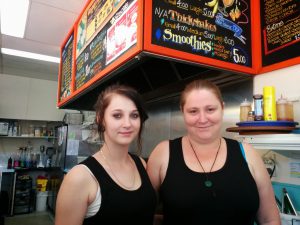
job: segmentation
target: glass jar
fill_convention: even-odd
[[[259,121],[263,120],[263,95],[261,94],[257,94],[253,96],[254,102],[254,119],[255,121]]]
[[[243,122],[248,120],[248,113],[253,110],[251,108],[251,104],[246,98],[240,105],[240,122]]]
[[[47,136],[47,129],[46,125],[43,125],[42,128],[41,132],[41,136]]]
[[[33,125],[29,125],[29,128],[28,132],[29,130],[29,135],[30,137],[34,137],[35,131],[34,130],[34,126]]]
[[[34,133],[35,135],[33,136],[40,137],[41,135],[41,128],[39,127],[35,127]]]
[[[254,121],[255,119],[255,112],[253,111],[249,111],[248,114],[247,121]]]

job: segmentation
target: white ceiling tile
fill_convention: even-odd
[[[31,1],[24,38],[17,38],[10,36],[0,34],[0,46],[4,48],[8,48],[25,51],[57,57],[60,57],[60,47],[66,36],[74,24],[80,13],[88,0],[31,0]],[[0,54],[0,74],[3,73],[21,76],[35,77],[40,79],[57,80],[58,68],[58,64],[31,60],[23,58],[4,55]]]
[[[36,41],[42,43],[53,45],[61,45],[69,31],[75,22],[78,16],[77,14],[54,7],[34,2],[30,5],[30,11],[28,17],[27,24],[25,32],[25,38],[31,40]]]
[[[60,57],[60,47],[56,45],[50,45],[34,41],[31,40],[18,38],[5,35],[2,35],[2,47],[4,48],[8,48],[23,51],[32,52],[34,53],[47,55],[55,57]]]
[[[87,1],[87,0],[51,0],[32,0],[33,3],[38,3],[43,4],[54,7],[66,10],[67,11],[68,11],[79,14],[84,7]]]

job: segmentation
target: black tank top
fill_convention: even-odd
[[[226,139],[227,149],[227,158],[225,164],[221,169],[208,174],[209,178],[213,183],[212,187],[208,188],[203,185],[206,178],[205,174],[193,171],[186,166],[183,155],[181,137],[174,140],[170,141],[170,151],[169,162],[165,178],[160,189],[160,196],[163,204],[164,216],[164,224],[169,225],[179,224],[194,225],[253,225],[254,221],[259,205],[259,197],[256,184],[249,170],[247,163],[243,157],[238,142],[230,139]]]
[[[136,190],[131,191],[124,189],[114,182],[99,162],[93,157],[88,158],[81,163],[87,166],[91,171],[100,184],[101,196],[101,205],[99,210],[95,215],[84,220],[83,225],[94,225],[98,224],[105,225],[153,225],[153,220],[156,203],[156,195],[145,169],[139,157],[130,154],[136,165],[141,178],[141,186]]]

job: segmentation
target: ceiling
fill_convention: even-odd
[[[92,106],[86,103],[95,102],[90,100],[96,98],[100,89],[111,82],[124,82],[137,88],[143,95],[147,101],[155,101],[163,96],[171,96],[180,92],[186,82],[199,77],[210,79],[221,87],[244,81],[250,78],[250,76],[238,75],[233,76],[232,72],[228,71],[218,71],[214,68],[203,67],[199,65],[177,62],[172,59],[160,59],[150,56],[141,54],[133,63],[128,62],[117,71],[111,73],[106,79],[102,79],[76,97],[62,107],[85,109],[90,110]],[[88,0],[30,0],[29,12],[26,25],[25,37],[22,39],[0,34],[0,46],[4,48],[8,48],[52,56],[56,57],[60,57],[60,48],[62,44]],[[47,80],[58,81],[58,76],[59,64],[48,62],[5,55],[0,55],[0,74],[5,74],[30,77]]]
[[[3,48],[7,48],[58,57],[60,56],[60,47],[65,38],[78,17],[79,14],[88,0],[30,0],[29,12],[28,15],[26,25],[25,35],[23,39],[1,34],[0,39],[0,46]],[[34,78],[57,81],[59,64],[48,62],[5,55],[0,55],[0,74],[5,74],[23,76]]]

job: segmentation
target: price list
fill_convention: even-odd
[[[80,88],[80,87],[93,77],[96,74],[101,71],[105,67],[106,53],[106,29],[101,30],[89,45],[84,50],[79,56],[76,61],[76,79],[75,83],[76,89]]]
[[[153,44],[190,53],[244,66],[251,67],[252,65],[251,54],[252,56],[251,47],[250,0],[210,0],[206,1],[192,0],[187,1],[165,0],[163,1],[153,1],[153,10],[152,15],[153,21],[151,42]]]
[[[71,85],[72,71],[72,67],[73,47],[73,33],[69,38],[64,47],[62,50],[62,57],[61,76],[61,81],[60,96],[60,100],[62,100],[67,97],[71,94]]]
[[[300,0],[261,0],[261,11],[263,51],[263,65],[267,65],[298,56],[295,50],[295,46],[300,47],[299,43],[300,39]]]
[[[114,15],[108,22],[96,35],[93,39],[82,51],[78,56],[76,60],[75,90],[77,90],[102,71],[106,67],[136,43],[137,37],[137,25],[136,21],[137,17],[137,0],[127,0],[124,4]],[[106,3],[112,1],[107,1],[103,6],[107,5]],[[99,9],[99,6],[95,5],[95,7]],[[92,16],[87,19],[91,20]],[[120,0],[118,4],[120,4]]]

